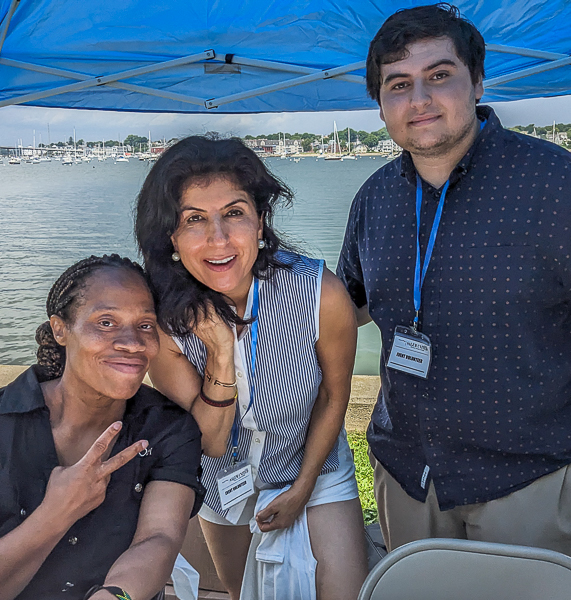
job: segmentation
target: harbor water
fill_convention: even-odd
[[[45,301],[49,289],[59,274],[72,263],[91,254],[116,253],[138,259],[133,234],[132,215],[136,196],[151,165],[132,157],[129,163],[116,163],[110,159],[66,166],[57,161],[32,164],[8,165],[6,159],[0,169],[0,221],[2,234],[0,238],[0,364],[23,365],[35,362],[35,328],[46,320]],[[348,213],[353,196],[365,180],[386,161],[381,158],[361,157],[356,160],[328,161],[307,156],[298,161],[273,157],[265,160],[268,167],[295,191],[293,207],[279,211],[276,220],[277,228],[304,253],[325,260],[330,269],[335,270],[343,238]],[[378,374],[379,334],[377,328],[371,324],[360,329],[355,374],[369,375]]]

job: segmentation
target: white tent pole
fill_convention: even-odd
[[[360,61],[352,64],[316,72],[312,74],[301,77],[291,79],[245,92],[230,95],[219,98],[215,98],[208,100],[205,104],[206,108],[211,109],[216,108],[222,105],[246,99],[312,82],[324,79],[329,79],[348,72],[364,68],[365,66],[365,61]]]
[[[565,66],[571,65],[571,57],[567,56],[566,58],[535,66],[502,76],[496,77],[484,82],[484,87],[486,88],[496,86],[532,75],[544,72]]]
[[[310,74],[323,72],[318,69],[296,65],[289,63],[283,63],[258,59],[254,59],[233,55],[231,63],[244,66],[248,66],[270,70],[302,74]],[[362,76],[352,75],[338,75],[336,79],[353,83],[364,84],[366,79]],[[226,54],[216,52],[215,59],[225,63]]]
[[[205,99],[172,92],[168,92],[163,90],[125,83],[119,82],[108,85],[111,87],[124,90],[162,98],[204,107]]]
[[[11,4],[8,10],[0,31],[0,52],[1,52],[8,30],[11,19],[20,1],[21,0],[12,0]]]
[[[567,54],[556,53],[531,49],[495,44],[486,44],[486,50],[494,52],[513,54],[517,55],[548,60],[558,60],[562,58],[566,58]]]
[[[5,100],[0,103],[0,107],[28,102],[53,96],[85,89],[91,87],[113,84],[121,79],[138,76],[186,64],[213,59],[215,54],[212,49],[198,54],[190,55],[182,58],[125,71],[111,75],[96,77],[90,77],[86,75],[38,65],[7,59],[0,59],[0,63],[9,66],[16,66],[22,68],[81,80],[80,82],[61,86],[54,88]],[[204,99],[187,96],[187,102],[190,101],[194,104],[200,105],[204,104]],[[137,88],[148,89],[142,85]]]

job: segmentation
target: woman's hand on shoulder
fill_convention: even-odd
[[[113,440],[121,429],[121,423],[113,423],[99,437],[83,457],[74,465],[67,467],[56,467],[52,472],[49,479],[43,504],[50,507],[53,511],[69,521],[70,526],[78,520],[99,506],[104,501],[108,484],[112,473],[120,468],[146,448],[149,443],[145,440],[138,441],[111,458],[104,460],[103,458]]]

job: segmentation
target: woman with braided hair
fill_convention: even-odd
[[[140,265],[115,255],[80,260],[61,275],[48,294],[47,321],[37,329],[38,362],[0,392],[0,600],[111,599],[159,599],[181,545],[188,518],[199,510],[204,492],[199,479],[200,433],[193,417],[142,382],[149,364],[159,350],[154,302]]]

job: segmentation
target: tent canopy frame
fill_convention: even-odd
[[[2,57],[2,49],[9,30],[11,20],[21,0],[12,0],[0,27],[0,65],[46,74],[75,82],[51,87],[41,91],[10,97],[0,101],[0,107],[29,103],[67,93],[103,87],[109,87],[198,106],[211,110],[232,103],[322,80],[332,79],[364,85],[365,77],[351,73],[365,69],[365,60],[321,70],[298,64],[250,58],[212,49],[171,60],[161,61],[140,67],[99,76]],[[205,64],[209,62],[242,66],[298,76],[245,91],[212,98],[198,97],[164,90],[144,85],[134,85],[124,80],[201,62]],[[487,51],[516,55],[541,60],[540,64],[487,80],[483,87],[489,88],[562,67],[571,65],[571,56],[561,53],[497,44],[487,44]]]

